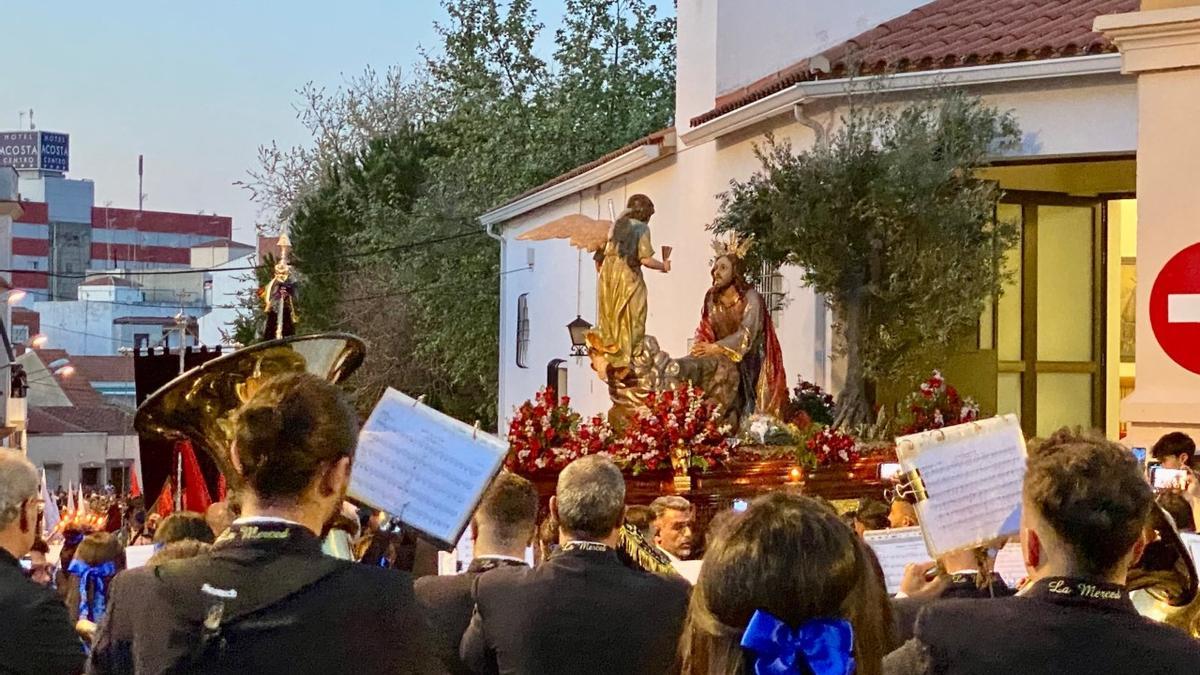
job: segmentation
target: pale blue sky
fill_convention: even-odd
[[[305,132],[294,117],[295,90],[309,81],[332,88],[370,64],[378,70],[418,60],[418,46],[437,46],[433,23],[445,16],[437,0],[345,0],[337,3],[309,0],[210,0],[205,3],[119,0],[58,2],[15,1],[4,4],[3,66],[0,70],[0,129],[17,129],[19,111],[33,108],[38,128],[71,134],[71,177],[95,180],[97,204],[136,207],[138,153],[145,154],[147,209],[215,212],[234,217],[235,236],[249,241],[258,210],[244,191],[231,185],[255,164],[257,146],[275,140],[286,147],[305,141]],[[553,28],[562,17],[560,0],[535,0],[541,21]]]

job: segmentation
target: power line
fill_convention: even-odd
[[[411,289],[401,289],[373,295],[342,299],[338,301],[346,303],[361,302],[394,297],[400,295],[414,295],[447,287],[452,287],[468,283],[483,281],[529,270],[529,267],[522,267],[504,271],[492,275],[481,275],[473,277],[464,277]]]
[[[465,232],[395,245],[375,248],[351,253],[330,256],[325,260],[335,260],[352,259],[381,254],[402,251],[483,235],[484,230],[472,230]],[[130,276],[169,276],[173,275],[260,270],[263,264],[249,266],[196,268],[168,270],[149,270],[130,272]],[[71,279],[82,279],[104,275],[98,274],[57,273],[46,270],[11,269],[0,269],[0,272],[38,274],[48,278]]]

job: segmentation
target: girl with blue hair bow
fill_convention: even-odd
[[[73,559],[67,568],[69,575],[66,604],[81,633],[87,634],[100,622],[107,610],[108,590],[112,579],[125,565],[123,549],[118,539],[110,533],[98,532],[86,536],[80,544]]]
[[[831,508],[813,498],[775,492],[757,499],[712,542],[693,593],[681,645],[683,672],[687,675],[879,675],[883,657],[891,648],[891,616],[886,591],[873,554]]]

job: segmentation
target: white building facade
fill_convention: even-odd
[[[704,292],[709,287],[710,225],[731,179],[746,179],[760,167],[754,151],[770,134],[802,151],[816,142],[814,123],[832,129],[845,112],[846,92],[857,83],[839,72],[837,58],[856,46],[843,41],[884,42],[898,64],[907,47],[889,43],[907,30],[930,29],[930,17],[942,16],[955,31],[955,3],[880,0],[835,6],[813,0],[688,0],[678,3],[676,125],[482,215],[481,223],[502,240],[501,268],[499,420],[502,430],[516,407],[549,382],[565,379],[574,407],[587,414],[608,410],[608,391],[585,360],[572,359],[566,325],[578,315],[596,322],[596,275],[591,260],[562,241],[518,242],[520,234],[573,212],[607,220],[635,193],[648,194],[657,209],[650,226],[655,246],[672,245],[672,273],[645,272],[649,295],[648,330],[672,356],[685,355],[699,319]],[[979,352],[990,365],[981,395],[987,412],[1025,412],[1033,433],[1061,423],[1093,424],[1116,434],[1121,396],[1134,368],[1120,357],[1120,261],[1127,256],[1119,214],[1125,213],[1125,239],[1137,224],[1133,200],[1138,111],[1136,79],[1121,73],[1121,56],[1090,28],[1096,14],[1136,8],[1137,2],[1111,2],[1107,8],[1079,0],[1061,11],[1077,15],[1067,36],[1042,36],[1033,28],[1001,26],[1025,41],[1010,56],[977,63],[966,52],[950,67],[911,67],[882,81],[897,103],[944,84],[964,86],[998,109],[1013,111],[1024,136],[1018,153],[998,159],[990,175],[1014,194],[1029,192],[1034,215],[1040,208],[1046,233],[1052,217],[1086,219],[1087,265],[1096,264],[1086,318],[1095,325],[1086,354],[1049,354],[1060,329],[1055,317],[1084,311],[1044,284],[1040,295],[1020,287],[1005,295],[1011,301],[981,322]],[[800,269],[780,270],[787,303],[775,316],[789,382],[801,377],[838,392],[840,362],[833,355],[832,317],[822,301],[803,285]],[[1023,300],[1042,321],[1040,351],[1029,343],[1008,354],[1008,338],[1023,328],[1010,317],[1014,297],[1019,320]],[[1085,234],[1064,225],[1058,238],[1047,236],[1040,273],[1053,281],[1053,257],[1068,254]],[[1060,213],[1049,208],[1058,198],[1079,198],[1079,213]],[[937,47],[918,38],[907,48],[916,61]],[[1071,43],[1035,58],[1044,43]],[[962,379],[978,368],[963,361]],[[922,14],[905,14],[928,3]],[[997,14],[997,23],[1015,20]],[[1035,195],[1048,195],[1040,207]]]

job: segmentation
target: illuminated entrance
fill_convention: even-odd
[[[1135,164],[1132,158],[995,167],[984,172],[984,176],[999,182],[1005,193],[997,218],[1020,225],[1021,242],[1005,255],[1005,264],[1014,276],[981,322],[980,339],[981,354],[992,352],[987,374],[994,373],[995,411],[1019,414],[1026,434],[1043,436],[1064,425],[1105,430],[1111,437],[1118,434],[1120,398],[1132,389],[1134,374],[1134,305],[1136,238]],[[988,386],[976,380],[973,387]]]

